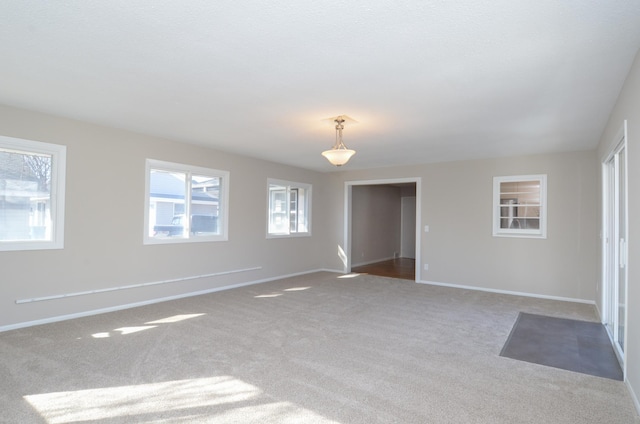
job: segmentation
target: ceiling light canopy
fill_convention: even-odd
[[[341,115],[331,119],[335,122],[336,134],[336,140],[332,149],[322,152],[322,155],[332,164],[336,166],[341,166],[347,163],[349,160],[356,152],[347,148],[344,143],[342,137],[342,133],[345,121],[358,122],[345,115]]]

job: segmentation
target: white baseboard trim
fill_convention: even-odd
[[[158,303],[189,297],[207,294],[215,292],[264,283],[272,281],[294,277],[323,271],[336,272],[332,270],[317,269],[315,270],[289,274],[241,283],[213,288],[194,292],[190,292],[177,295],[153,299],[93,310],[41,319],[2,326],[0,326],[0,332],[57,322],[117,311]]]
[[[351,264],[352,268],[355,267],[367,265],[374,263],[391,260],[395,259],[395,257],[391,256],[393,257],[381,258],[377,259],[363,262],[358,263],[354,264],[354,263]]]
[[[580,299],[545,295],[514,291],[495,289],[473,286],[445,283],[421,280],[416,283],[462,289],[463,289],[487,292],[493,293],[519,296],[562,301],[595,305],[595,301]]]
[[[329,272],[339,274],[344,274],[343,270],[327,269],[322,268],[302,272],[283,275],[262,279],[249,281],[232,285],[222,286],[194,292],[190,292],[172,296],[113,306],[111,307],[52,317],[2,326],[0,326],[0,332],[40,325],[111,312],[143,306],[151,304],[174,300],[242,287],[319,272]],[[470,286],[421,280],[416,283],[456,288],[481,291],[504,294],[538,298],[573,302],[591,304],[595,304],[595,302],[587,300],[541,295],[514,291],[500,290]]]
[[[324,268],[322,269],[318,269],[311,272],[327,272],[341,274],[347,274],[343,271],[345,270],[330,269],[328,268]]]
[[[640,414],[640,402],[636,394],[628,380],[629,379],[625,379],[625,384],[630,394],[637,412],[639,416]]]
[[[599,322],[604,323],[604,320],[601,312],[598,306],[597,302],[594,302],[596,312]]]

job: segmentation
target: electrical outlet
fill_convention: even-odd
[[[429,265],[428,264],[424,264],[424,270],[427,271],[428,271],[429,267]]]

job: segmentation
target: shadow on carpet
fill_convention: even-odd
[[[521,312],[501,352],[500,356],[581,373],[622,381],[623,375],[606,330],[603,325],[599,323],[551,317],[525,313]]]

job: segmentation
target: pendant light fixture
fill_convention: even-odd
[[[322,154],[332,165],[339,166],[345,165],[356,152],[347,148],[344,143],[342,137],[342,132],[344,128],[344,124],[346,120],[353,121],[352,119],[345,115],[341,115],[331,119],[335,122],[336,134],[336,140],[332,149],[322,152]]]

